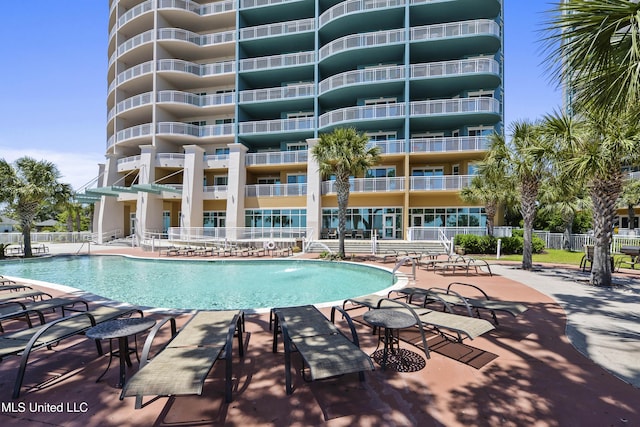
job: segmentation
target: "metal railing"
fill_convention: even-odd
[[[389,177],[387,178],[356,178],[350,180],[350,192],[356,193],[361,192],[385,192],[404,191],[405,187],[405,177]],[[324,181],[321,185],[321,194],[336,194],[335,181]]]
[[[295,184],[265,184],[247,185],[245,188],[245,195],[248,197],[279,197],[302,196],[307,195],[307,184],[293,183]]]

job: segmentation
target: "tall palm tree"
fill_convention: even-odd
[[[319,142],[312,148],[312,155],[318,163],[320,172],[324,177],[335,176],[335,186],[337,195],[338,207],[339,256],[343,258],[345,254],[344,237],[346,229],[346,217],[350,188],[349,177],[361,174],[374,165],[379,163],[379,147],[365,148],[369,140],[366,135],[358,133],[354,128],[336,128],[330,133],[321,134]]]
[[[29,157],[23,157],[15,160],[15,167],[3,159],[0,159],[0,201],[7,202],[9,211],[14,213],[19,220],[22,231],[25,257],[32,257],[30,232],[33,222],[41,208],[47,204],[55,204],[59,201],[60,193],[68,190],[68,185],[59,183],[60,174],[56,166],[52,163],[45,160],[39,161]]]
[[[557,1],[545,26],[547,54],[545,60],[553,77],[559,84],[564,85],[573,99],[570,107],[577,111],[584,109],[599,110],[603,113],[615,115],[620,111],[626,110],[640,102],[640,3],[636,1],[622,0],[571,0],[569,1]]]
[[[583,111],[579,118],[571,117],[566,114],[545,117],[546,132],[555,138],[558,155],[558,173],[564,175],[575,182],[585,184],[593,205],[594,253],[590,280],[593,285],[608,286],[612,284],[612,267],[610,261],[610,249],[614,222],[616,215],[616,202],[621,194],[625,178],[622,166],[626,164],[634,164],[639,161],[638,146],[640,139],[640,125],[630,112],[616,117],[604,115],[599,109],[592,111]]]
[[[528,270],[532,268],[532,248],[533,228],[537,210],[539,189],[542,184],[549,176],[549,164],[548,159],[550,152],[550,148],[542,136],[540,125],[525,121],[516,121],[510,125],[511,138],[509,146],[510,158],[510,167],[512,178],[515,182],[520,194],[520,201],[519,205],[524,224],[523,243],[523,255],[522,268]]]

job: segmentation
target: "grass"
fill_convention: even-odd
[[[565,264],[579,266],[584,252],[571,252],[563,250],[553,249],[546,249],[544,253],[540,254],[533,254],[532,258],[534,263]],[[522,261],[522,254],[515,254],[513,255],[501,255],[500,260],[505,261]],[[494,256],[483,255],[479,257],[487,260],[496,259]]]

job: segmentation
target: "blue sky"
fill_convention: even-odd
[[[1,2],[3,22],[0,26],[0,56],[3,64],[0,68],[0,158],[12,161],[25,155],[54,162],[63,174],[62,181],[71,184],[77,189],[97,176],[97,164],[103,162],[106,143],[106,81],[108,22],[108,0],[48,0],[6,1]],[[539,30],[544,17],[542,12],[550,8],[548,0],[505,0],[505,124],[521,119],[535,120],[561,106],[561,94],[544,74],[540,56]]]

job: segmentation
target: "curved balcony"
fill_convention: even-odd
[[[410,191],[460,191],[461,189],[470,185],[473,175],[446,175],[442,176],[414,176],[410,177]]]
[[[374,2],[366,0],[348,0],[335,5],[321,14],[319,18],[319,23],[320,29],[334,20],[347,15],[368,11],[375,10],[387,9],[400,6],[404,6],[406,4],[406,0],[378,0]]]
[[[438,100],[420,101],[411,102],[410,108],[411,117],[439,115],[467,114],[479,113],[488,114],[500,114],[500,103],[497,99],[491,98],[480,97],[476,98],[466,98]]]
[[[234,93],[228,93],[204,95],[197,95],[189,92],[175,91],[160,91],[158,93],[157,102],[165,104],[178,104],[179,106],[203,108],[230,106],[234,106]]]
[[[401,192],[405,190],[405,177],[389,177],[387,178],[360,178],[350,179],[350,193],[371,193],[382,192],[386,193],[391,192]],[[321,185],[321,193],[324,195],[333,194],[337,194],[335,187],[335,181],[323,181]]]
[[[198,64],[191,62],[181,60],[169,59],[159,60],[157,66],[158,73],[163,73],[163,78],[175,85],[182,86],[186,84],[199,85],[229,85],[235,83],[235,61],[218,62],[209,64]],[[188,83],[189,78],[194,80]]]
[[[108,90],[109,93],[115,89],[115,87],[123,84],[133,79],[146,75],[153,73],[154,61],[149,61],[144,63],[137,65],[122,72],[116,76],[116,79],[110,83]]]
[[[308,32],[315,30],[315,20],[311,18],[299,20],[283,22],[244,28],[240,29],[240,41],[244,41],[256,39],[262,39],[270,37],[276,37],[286,35],[290,35]]]
[[[156,166],[165,167],[180,168],[184,168],[184,164],[185,154],[183,153],[157,153],[156,156]]]
[[[242,135],[259,134],[282,133],[305,131],[313,131],[315,120],[312,116],[305,118],[285,119],[256,121],[252,121],[239,123],[239,133]]]
[[[136,140],[141,139],[145,139],[151,136],[153,131],[153,127],[150,123],[135,126],[121,130],[116,133],[114,137],[109,138],[107,145],[107,149],[114,145],[128,141]]]
[[[402,154],[406,152],[405,145],[405,140],[390,140],[386,141],[369,141],[366,146],[367,149],[378,147],[381,155]]]
[[[487,19],[480,19],[478,20],[464,21],[430,25],[411,28],[411,40],[412,42],[432,39],[462,37],[486,34],[492,35],[498,37],[500,36],[500,27],[495,21]]]
[[[127,99],[118,103],[115,107],[110,110],[108,114],[108,121],[110,121],[115,115],[123,113],[130,110],[145,106],[150,106],[153,102],[153,92],[147,92]]]
[[[405,67],[400,64],[395,66],[368,68],[353,71],[349,71],[332,76],[321,81],[319,87],[320,95],[339,89],[354,86],[358,86],[358,88],[352,90],[359,91],[366,89],[363,86],[374,84],[391,82],[404,81],[405,75]],[[367,95],[358,95],[362,97]]]
[[[189,0],[158,0],[158,10],[167,9],[179,9],[191,12],[201,16],[205,16],[229,12],[236,11],[236,1],[234,0],[220,1],[204,4],[197,3]]]
[[[281,197],[302,196],[306,196],[307,192],[307,183],[295,183],[293,184],[261,184],[247,185],[245,188],[245,193],[246,197]]]
[[[139,4],[127,11],[122,15],[118,19],[117,23],[117,27],[120,28],[126,25],[127,23],[141,15],[152,10],[153,10],[153,0],[148,0],[144,2]]]
[[[124,172],[133,170],[140,169],[141,165],[141,156],[139,155],[117,159],[117,172]]]
[[[239,94],[239,103],[246,103],[270,102],[312,97],[314,94],[314,84],[302,84],[300,85],[291,85],[273,88],[250,90],[241,91]]]
[[[290,54],[276,55],[254,58],[243,59],[239,61],[239,72],[248,72],[266,70],[272,70],[278,68],[283,68],[300,66],[313,65],[315,58],[315,52],[301,52]]]
[[[299,151],[281,151],[269,152],[247,153],[245,157],[245,166],[271,165],[278,165],[300,163],[307,163],[308,159],[308,150],[301,150]]]
[[[499,63],[491,57],[474,58],[412,65],[410,73],[412,93],[428,93],[430,97],[435,98],[449,96],[453,93],[462,93],[466,90],[480,88],[495,88],[500,86],[501,80],[501,71]]]
[[[149,43],[153,41],[154,31],[152,30],[148,30],[129,39],[119,45],[118,46],[115,53],[116,57],[119,57],[132,50],[144,44]],[[110,63],[116,59],[112,56],[110,59]]]
[[[410,153],[414,154],[419,153],[444,153],[451,152],[474,151],[486,151],[489,146],[489,141],[487,136],[463,136],[461,137],[448,137],[426,138],[414,138],[410,139]]]
[[[164,28],[158,30],[158,41],[187,42],[199,47],[209,47],[223,44],[232,43],[235,41],[235,31],[228,31],[205,34],[200,34],[177,28]]]
[[[234,124],[208,125],[200,126],[178,122],[162,122],[157,124],[157,135],[168,135],[177,137],[211,138],[233,136],[235,127]]]
[[[344,123],[350,122],[377,121],[383,119],[403,119],[405,112],[405,104],[399,103],[394,103],[390,104],[370,105],[338,109],[321,115],[319,119],[319,127],[324,128],[338,125]]]
[[[342,37],[327,44],[319,50],[319,60],[322,61],[331,56],[340,53],[348,51],[366,48],[383,47],[400,44],[405,42],[405,29],[391,30],[360,34],[355,34]]]

